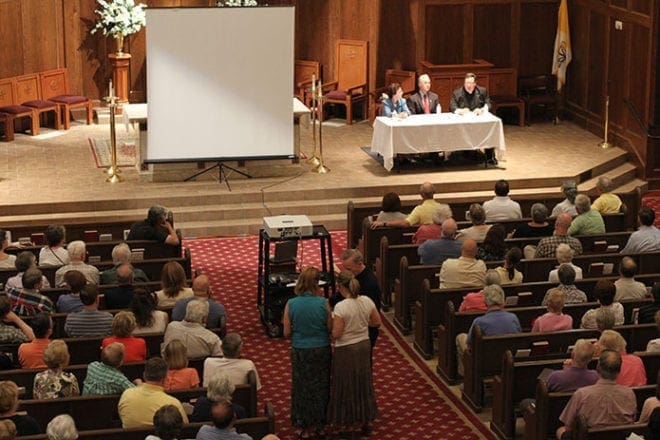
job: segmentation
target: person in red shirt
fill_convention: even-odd
[[[36,315],[31,321],[32,329],[36,338],[29,342],[23,343],[19,346],[18,353],[19,362],[22,368],[47,368],[43,358],[44,351],[50,342],[50,337],[52,333],[52,319],[48,313],[43,312]]]
[[[188,359],[186,346],[179,339],[174,339],[168,343],[163,351],[163,356],[168,366],[168,373],[165,379],[165,390],[176,390],[194,388],[198,387],[200,383],[199,375],[196,369],[188,367]]]
[[[627,343],[621,334],[613,330],[604,330],[601,335],[598,341],[598,350],[602,351],[611,350],[620,353],[621,357],[621,370],[616,379],[616,384],[630,387],[643,386],[647,384],[647,377],[643,362],[640,357],[635,355],[626,353],[626,347]]]
[[[468,293],[463,299],[459,308],[459,312],[472,311],[486,311],[487,307],[484,298],[482,289],[481,291]],[[486,272],[485,279],[485,285],[487,286],[495,284],[497,285],[501,285],[501,278],[498,272],[493,269],[491,269]]]
[[[125,348],[124,362],[134,362],[146,360],[146,343],[144,339],[135,337],[132,334],[136,327],[136,319],[132,312],[123,311],[115,314],[112,324],[112,336],[103,339],[101,349],[114,342],[118,342],[123,344]]]

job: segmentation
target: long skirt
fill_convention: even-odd
[[[327,406],[329,400],[330,374],[332,355],[330,346],[308,349],[298,349],[292,348],[291,353],[292,375],[291,404],[291,424],[296,427],[305,428],[321,427],[326,424]]]
[[[335,425],[351,425],[359,423],[363,424],[375,419],[377,415],[377,408],[373,383],[371,363],[371,349],[369,340],[365,340],[358,343],[335,348],[332,373],[330,402],[328,412],[328,422]]]

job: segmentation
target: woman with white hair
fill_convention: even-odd
[[[526,223],[517,225],[512,236],[514,238],[539,237],[548,237],[553,235],[554,230],[554,226],[547,221],[548,215],[548,208],[542,203],[534,203],[531,208],[531,221]]]
[[[74,440],[78,439],[78,433],[73,418],[68,414],[60,414],[52,419],[47,426],[46,433],[49,440]]]
[[[202,422],[211,420],[211,409],[214,403],[225,400],[231,402],[232,396],[234,392],[235,388],[228,375],[222,371],[218,370],[213,373],[207,384],[207,392],[205,396],[200,396],[197,400],[194,406],[192,415],[190,417],[190,422]],[[240,419],[247,417],[246,411],[242,406],[232,403],[232,407],[234,411],[236,418]]]
[[[559,281],[558,270],[561,265],[566,264],[570,266],[574,269],[575,273],[575,280],[579,280],[583,278],[583,273],[581,268],[571,263],[574,255],[574,251],[568,244],[562,243],[557,246],[556,253],[556,257],[559,264],[556,268],[549,273],[548,281],[552,283],[558,283]]]
[[[412,243],[420,245],[423,244],[426,240],[439,239],[442,235],[442,223],[446,220],[453,217],[453,213],[450,206],[446,204],[440,204],[432,216],[433,223],[428,225],[424,224],[419,226],[412,239]]]

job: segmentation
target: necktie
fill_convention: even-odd
[[[424,113],[427,114],[431,113],[430,112],[430,108],[428,96],[426,93],[423,98]]]

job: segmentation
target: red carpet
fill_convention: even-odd
[[[371,439],[465,439],[494,438],[485,427],[413,352],[388,321],[382,331],[374,353],[375,382],[379,412]],[[212,279],[214,296],[226,306],[228,314],[228,331],[241,333],[244,343],[243,356],[255,361],[263,386],[259,394],[259,407],[262,412],[264,402],[271,401],[275,407],[277,433],[283,439],[295,439],[295,432],[290,423],[290,380],[289,341],[284,339],[271,339],[266,336],[256,308],[258,241],[257,236],[225,239],[205,239],[186,241],[185,245],[191,249],[193,268],[202,268]],[[320,260],[318,242],[306,241],[301,262],[304,266],[318,265]],[[332,233],[335,262],[346,245],[346,232]]]
[[[656,227],[660,227],[660,215],[657,213],[660,213],[660,191],[650,191],[642,196],[642,205],[646,205],[653,209],[656,213],[656,219],[654,224]]]

